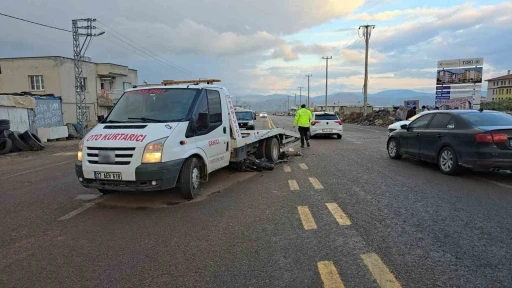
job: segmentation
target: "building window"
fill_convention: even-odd
[[[123,82],[123,90],[126,90],[131,88],[131,83],[129,82]]]
[[[80,84],[82,88],[82,91],[86,91],[87,89],[87,79],[86,77],[82,77],[81,79],[81,83]]]
[[[44,80],[42,75],[35,75],[33,76],[29,76],[30,86],[31,90],[34,91],[39,91],[44,90]]]

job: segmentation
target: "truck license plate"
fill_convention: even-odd
[[[94,175],[95,179],[104,180],[122,180],[122,175],[121,173],[113,172],[94,172]]]
[[[322,132],[333,132],[333,129],[322,129]]]

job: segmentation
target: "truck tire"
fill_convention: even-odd
[[[13,131],[12,134],[9,135],[9,139],[11,140],[13,144],[13,149],[11,150],[15,152],[20,151],[31,151],[32,149],[32,147],[25,143],[19,138],[20,132],[16,131]]]
[[[4,130],[10,130],[11,126],[10,128],[10,121],[7,119],[0,119],[0,132]]]
[[[258,160],[267,158],[265,156],[265,150],[266,140],[262,140],[260,141],[259,141],[257,150],[256,157]]]
[[[104,195],[108,195],[116,192],[113,190],[101,189],[97,189],[98,191]]]
[[[0,138],[9,138],[9,135],[13,133],[9,130],[2,130],[4,131],[0,131]]]
[[[199,191],[201,172],[199,160],[195,157],[191,157],[186,160],[182,167],[180,174],[180,180],[179,178],[180,183],[179,187],[183,198],[188,199],[194,199],[199,193]]]
[[[6,154],[10,152],[12,147],[12,142],[10,139],[4,138],[0,138],[0,155],[2,155]]]
[[[280,151],[280,147],[278,139],[273,137],[274,138],[270,138],[265,141],[265,155],[267,160],[273,163],[277,162],[279,159]]]
[[[44,146],[41,141],[39,137],[33,133],[32,133],[28,130],[23,133],[19,135],[19,137],[23,142],[28,144],[32,149],[34,151],[44,150]]]

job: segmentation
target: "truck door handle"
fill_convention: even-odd
[[[224,125],[223,129],[223,133],[226,134],[226,127]]]
[[[443,138],[443,134],[437,134],[437,138]]]
[[[420,136],[420,133],[417,133],[416,136]]]

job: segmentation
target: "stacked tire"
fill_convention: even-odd
[[[10,131],[10,121],[6,119],[0,119],[0,156],[11,152],[30,151],[34,151],[43,150],[44,146],[42,142],[38,136],[28,130],[22,133],[18,131]]]

